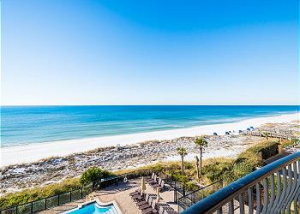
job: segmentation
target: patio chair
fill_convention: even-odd
[[[158,179],[160,178],[155,174],[154,173],[154,178],[151,180],[147,181],[147,182],[149,185],[156,184]]]
[[[151,185],[153,189],[155,189],[159,187],[161,187],[162,181],[164,186],[164,182],[160,177],[159,180],[157,184],[155,184]]]
[[[169,204],[165,203],[156,203],[156,207],[158,211],[159,214],[163,214],[164,213],[164,209],[168,209],[171,208]]]
[[[153,200],[150,208],[143,210],[142,209],[142,214],[145,214],[158,213],[156,209],[156,205],[155,200]]]
[[[152,173],[151,178],[146,179],[147,184],[149,182],[150,182],[154,181],[156,176],[156,174],[154,173]]]
[[[164,213],[162,214],[177,214],[179,213],[174,210],[164,210]]]
[[[141,211],[146,210],[152,207],[147,203],[147,204],[140,206],[139,208]]]
[[[145,196],[145,200],[143,200],[137,203],[138,208],[139,207],[143,205],[148,204],[149,196],[151,195],[147,194]]]
[[[179,213],[175,211],[172,207],[168,206],[169,207],[164,207],[163,212],[162,214],[177,214]]]
[[[140,194],[140,189],[136,189],[136,190],[128,195],[133,196],[139,194]]]
[[[144,194],[138,194],[136,195],[135,195],[132,197],[133,201],[138,202],[142,201],[143,199],[144,201]]]
[[[164,189],[165,189],[165,181],[162,181],[160,187],[160,191]]]
[[[152,187],[156,185],[161,183],[162,181],[161,177],[160,179],[159,177],[156,183],[153,183],[149,185]]]

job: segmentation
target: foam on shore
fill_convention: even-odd
[[[249,119],[238,122],[221,124],[206,125],[188,128],[153,132],[121,135],[73,140],[60,141],[39,143],[35,143],[27,145],[1,148],[0,156],[0,165],[1,167],[14,164],[18,164],[31,162],[41,160],[39,159],[55,156],[64,156],[76,153],[83,152],[102,147],[114,146],[118,144],[123,145],[132,144],[150,140],[167,140],[185,136],[188,137],[198,136],[204,134],[211,134],[216,131],[219,134],[224,134],[225,131],[233,131],[244,130],[250,126],[256,127],[266,123],[277,123],[290,122],[294,120],[299,120],[300,116],[300,112],[295,114],[290,114],[278,116]]]

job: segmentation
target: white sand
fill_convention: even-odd
[[[0,165],[1,167],[14,164],[26,163],[41,160],[39,159],[55,156],[65,156],[74,153],[82,152],[102,147],[112,146],[118,144],[123,145],[136,143],[151,140],[155,140],[172,139],[185,136],[198,136],[204,134],[211,134],[216,131],[219,134],[224,134],[225,131],[240,130],[244,130],[250,126],[256,127],[266,123],[275,123],[290,122],[294,120],[299,120],[300,116],[300,112],[295,114],[290,114],[272,117],[249,119],[240,122],[221,124],[209,125],[180,129],[133,134],[122,135],[84,139],[60,141],[45,143],[38,143],[21,146],[9,147],[1,148],[0,154]]]

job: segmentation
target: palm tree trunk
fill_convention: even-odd
[[[184,175],[184,158],[185,157],[181,156],[181,174]]]
[[[200,154],[199,167],[199,172],[200,176],[199,177],[199,181],[201,181],[202,175],[202,147],[200,147]]]
[[[197,156],[196,157],[196,163],[197,177],[199,181],[200,179],[199,166],[199,160]]]

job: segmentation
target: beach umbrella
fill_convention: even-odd
[[[143,194],[146,189],[146,186],[144,177],[142,177],[141,180],[141,191]]]
[[[160,188],[158,186],[157,191],[157,203],[159,203],[160,197]]]

